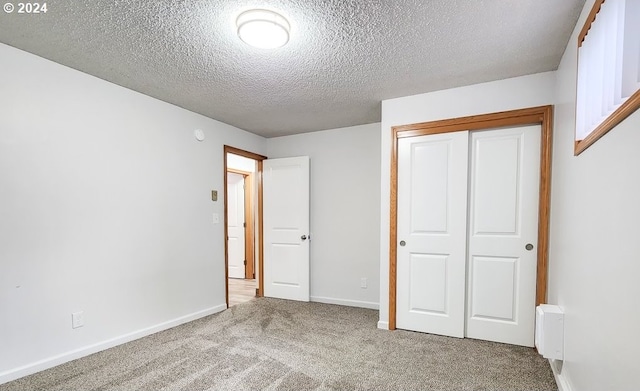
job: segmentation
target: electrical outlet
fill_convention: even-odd
[[[364,289],[368,288],[367,287],[367,279],[368,278],[364,277],[362,279],[361,277],[361,282],[360,287]]]
[[[84,325],[84,318],[83,311],[79,311],[79,312],[72,313],[72,328],[74,329],[85,326]]]
[[[219,214],[217,213],[213,213],[212,220],[212,221],[214,224],[218,224],[219,222]]]

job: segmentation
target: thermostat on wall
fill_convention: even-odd
[[[194,137],[195,135],[196,140],[201,141],[203,141],[205,138],[204,132],[200,129],[196,129],[194,132]]]

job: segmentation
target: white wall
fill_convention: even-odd
[[[0,43],[0,383],[103,348],[225,308],[223,224],[212,225],[212,212],[223,214],[223,201],[211,202],[210,191],[223,189],[223,143],[258,153],[265,153],[265,139],[10,47]],[[71,329],[71,312],[84,311],[85,327]],[[207,138],[202,142],[195,141],[193,129],[203,129]]]
[[[311,300],[337,304],[373,308],[377,308],[379,297],[379,232],[380,145],[379,132],[379,123],[268,139],[268,158],[310,156],[311,247],[310,252],[311,282]],[[360,288],[361,278],[368,278],[368,288]]]
[[[574,390],[636,390],[640,388],[637,353],[640,349],[640,341],[637,336],[640,325],[640,285],[639,281],[640,271],[640,157],[640,111],[634,114],[578,156],[573,157],[577,34],[594,2],[588,0],[557,72],[558,88],[555,120],[549,272],[549,302],[558,304],[565,309],[565,357],[561,377]]]
[[[381,219],[380,232],[380,321],[378,325],[381,328],[388,328],[389,238],[390,166],[391,126],[446,119],[553,104],[555,89],[555,72],[538,74],[429,93],[382,101],[381,148],[381,183],[380,206]]]
[[[248,172],[252,173],[256,171],[256,161],[252,159],[247,158],[243,156],[227,153],[227,168],[232,169]]]

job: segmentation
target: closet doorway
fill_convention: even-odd
[[[392,153],[390,279],[389,325],[391,329],[400,328],[459,337],[468,337],[529,346],[533,346],[535,304],[544,302],[546,294],[546,263],[548,222],[551,125],[551,106],[471,117],[395,127]]]

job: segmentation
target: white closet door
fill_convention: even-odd
[[[540,144],[540,125],[475,132],[471,134],[469,207],[468,270],[467,337],[526,346],[534,346],[535,299],[536,285]]]
[[[466,221],[468,154],[469,135],[467,131],[399,139],[398,144],[398,171],[397,294],[396,324],[398,328],[459,337],[464,337],[465,275],[466,238],[467,226]]]

